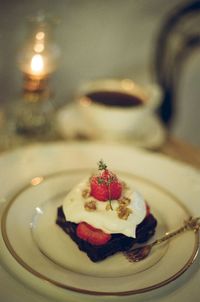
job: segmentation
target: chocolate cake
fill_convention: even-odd
[[[141,223],[137,226],[136,233],[136,238],[129,237],[122,234],[112,234],[110,239],[107,243],[100,246],[93,245],[86,241],[78,237],[76,233],[77,224],[66,220],[63,211],[62,207],[59,207],[57,213],[56,223],[61,227],[63,231],[67,233],[71,238],[78,246],[81,251],[84,251],[93,262],[97,262],[103,260],[108,257],[118,252],[126,251],[130,249],[135,243],[143,243],[149,240],[150,237],[154,234],[157,223],[156,219],[154,217],[151,213],[147,215]]]

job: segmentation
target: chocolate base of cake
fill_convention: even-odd
[[[97,246],[93,245],[77,236],[76,233],[77,224],[66,220],[63,211],[62,207],[58,207],[56,223],[61,227],[64,232],[68,234],[71,238],[78,246],[81,251],[85,252],[88,256],[93,262],[97,262],[103,260],[108,257],[118,252],[128,251],[135,243],[143,243],[147,241],[152,237],[155,232],[155,227],[156,229],[157,222],[153,215],[149,214],[136,228],[136,238],[128,237],[122,234],[112,234],[110,239],[105,245]]]

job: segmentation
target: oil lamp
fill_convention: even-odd
[[[19,53],[18,60],[19,69],[23,72],[23,85],[21,102],[17,104],[17,114],[16,129],[18,133],[30,135],[43,134],[48,131],[50,131],[52,124],[53,113],[52,92],[49,87],[49,78],[56,69],[57,67],[59,55],[59,49],[54,40],[53,34],[56,23],[41,14],[29,20],[27,35],[26,41]]]

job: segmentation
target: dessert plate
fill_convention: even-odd
[[[61,205],[66,193],[76,184],[86,177],[90,177],[92,171],[84,170],[74,170],[72,171],[65,171],[45,176],[39,176],[32,179],[30,183],[18,191],[8,204],[2,216],[2,236],[9,251],[19,264],[42,281],[46,280],[56,286],[77,292],[95,295],[129,295],[148,291],[166,284],[175,279],[185,271],[192,263],[197,255],[198,247],[198,235],[193,232],[188,232],[174,240],[154,249],[150,256],[142,262],[130,264],[121,252],[101,262],[95,264],[89,260],[85,253],[81,252],[74,243],[55,223],[57,212],[57,208]],[[161,187],[143,178],[119,171],[117,174],[123,179],[133,183],[134,187],[142,193],[149,204],[153,213],[158,221],[158,225],[155,237],[159,238],[167,231],[175,229],[182,224],[184,220],[189,218],[190,212],[178,199]]]
[[[121,171],[125,177],[131,177],[148,200],[159,222],[158,235],[165,230],[177,228],[188,215],[200,216],[200,175],[199,171],[164,156],[117,144],[87,143],[53,143],[51,144],[38,144],[23,148],[1,155],[0,160],[1,198],[0,216],[4,216],[1,223],[0,250],[0,282],[1,299],[5,302],[10,301],[19,302],[23,299],[31,302],[64,301],[91,301],[110,301],[125,302],[146,300],[164,302],[170,298],[170,302],[187,301],[198,301],[200,274],[198,263],[197,249],[198,237],[191,232],[186,233],[172,240],[159,251],[159,255],[153,254],[148,258],[146,263],[140,263],[141,268],[135,271],[135,264],[123,263],[127,266],[122,268],[116,261],[126,261],[119,254],[107,261],[113,270],[105,277],[108,271],[107,267],[98,270],[98,276],[94,276],[93,268],[85,266],[85,256],[81,256],[82,262],[77,265],[75,260],[69,263],[64,253],[52,245],[51,240],[44,240],[46,236],[54,241],[56,232],[56,244],[65,249],[69,241],[64,233],[56,227],[50,218],[55,216],[55,209],[72,185],[93,169],[100,158],[104,159],[109,165],[112,170]],[[48,221],[51,222],[43,237],[41,231]],[[74,260],[79,253],[78,249],[72,248]],[[60,254],[52,253],[51,250],[59,252]],[[106,284],[100,282],[105,278]],[[114,262],[117,270],[113,269]],[[196,261],[190,266],[196,257]]]

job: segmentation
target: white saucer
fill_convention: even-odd
[[[116,138],[114,138],[103,135],[98,134],[92,126],[86,121],[84,119],[78,111],[75,104],[71,104],[62,108],[57,114],[56,121],[57,125],[56,126],[61,136],[66,139],[81,139],[103,141],[116,141]],[[166,131],[162,123],[157,116],[152,114],[145,121],[134,134],[130,134],[124,138],[117,139],[117,141],[130,144],[139,147],[150,149],[156,149],[162,146],[165,141],[166,137]]]

